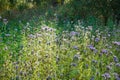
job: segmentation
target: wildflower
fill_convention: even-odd
[[[98,51],[96,48],[94,51],[95,55]]]
[[[36,38],[36,36],[32,34],[28,35],[29,38]]]
[[[99,38],[95,38],[95,42],[99,42],[100,39]]]
[[[45,57],[48,58],[49,56],[49,54],[46,54]]]
[[[61,72],[60,77],[63,77],[63,74]]]
[[[111,70],[112,69],[111,66],[107,65],[109,66],[106,66],[107,70]]]
[[[15,80],[20,80],[20,77],[18,76],[17,75]]]
[[[91,80],[95,80],[95,77],[93,76],[89,79]]]
[[[117,46],[116,51],[120,51],[120,47],[119,49]]]
[[[70,66],[74,66],[74,67],[78,65],[75,63],[71,63]]]
[[[47,42],[47,45],[50,45],[50,42]]]
[[[116,80],[120,80],[120,77],[116,77]]]
[[[96,75],[99,75],[100,73],[101,72],[96,72]]]
[[[111,47],[113,46],[108,46],[109,49],[113,48]]]
[[[113,73],[114,76],[117,77],[119,76],[118,73]]]
[[[8,50],[8,49],[7,45],[4,49],[4,50]]]
[[[72,80],[77,80],[74,78],[72,78]]]
[[[101,53],[102,52],[103,53],[107,53],[108,51],[106,49],[102,49]]]
[[[120,42],[115,41],[115,42],[112,43],[119,46],[120,46]]]
[[[59,56],[57,56],[56,58],[56,62],[57,64],[60,60]]]
[[[93,48],[93,45],[88,45],[88,46],[92,51],[96,50],[94,46]]]
[[[79,54],[75,54],[73,58],[73,61],[78,61],[80,59],[80,55]]]
[[[120,63],[116,63],[116,66],[119,67],[120,67]]]
[[[96,30],[96,33],[100,32],[98,31],[100,30]]]
[[[6,24],[8,23],[8,20],[7,19],[3,19],[3,23]]]
[[[85,64],[85,67],[88,68],[88,64]]]
[[[79,49],[78,46],[73,46],[73,50],[74,49],[78,50]]]
[[[100,34],[102,33],[98,33],[98,36],[102,35]]]
[[[92,26],[88,26],[88,30],[92,30]]]
[[[18,69],[18,66],[15,66],[16,70]]]
[[[27,21],[26,26],[29,26],[31,24],[28,22]]]
[[[45,79],[48,80],[52,80],[51,76],[49,76]]]
[[[78,35],[78,32],[72,31],[70,32],[70,36],[73,36]]]
[[[113,66],[115,64],[112,62],[108,65]]]
[[[119,74],[117,73],[113,73],[116,79],[116,80],[120,80]]]
[[[105,73],[101,75],[106,79],[112,78],[111,77],[109,73]]]
[[[114,62],[116,62],[117,64],[118,60],[118,59],[115,55],[113,58]]]
[[[50,32],[55,31],[56,31],[56,29],[50,28],[49,27],[47,31],[52,31]]]
[[[92,60],[93,63],[97,63],[97,61],[96,60]]]
[[[108,34],[108,38],[109,37],[112,35]]]
[[[41,37],[43,35],[38,33],[37,32],[36,37]]]
[[[44,31],[46,31],[50,28],[47,26],[43,26],[42,29]]]

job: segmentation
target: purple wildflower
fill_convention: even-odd
[[[70,32],[70,36],[73,36],[78,35],[78,32],[72,31]]]
[[[94,46],[93,48],[93,45],[88,45],[89,48],[91,48],[89,49],[93,51],[96,50]]]
[[[102,52],[103,53],[107,53],[108,51],[106,49],[102,49],[101,53]]]
[[[18,69],[18,66],[15,66],[16,69]]]
[[[96,48],[94,51],[95,55],[98,51]]]
[[[97,61],[96,60],[92,60],[92,63],[97,63]]]
[[[85,64],[85,67],[88,68],[88,64]]]
[[[118,62],[118,58],[115,56],[113,56],[114,63],[115,61],[117,63]]]
[[[101,75],[106,79],[112,78],[111,77],[109,73],[105,73]]]
[[[101,57],[103,54],[104,53],[99,53],[99,57]]]
[[[112,43],[119,46],[120,46],[120,42],[115,41],[115,42]]]
[[[115,75],[116,80],[120,80],[119,74],[118,73],[114,73],[114,77]]]
[[[100,39],[99,38],[95,38],[95,42],[99,42]]]
[[[116,66],[119,67],[120,67],[120,63],[116,63]]]
[[[73,50],[74,49],[78,50],[79,49],[78,46],[73,46]]]
[[[119,76],[118,73],[113,73],[114,76],[117,77]]]
[[[91,80],[95,80],[95,77],[93,76],[89,79]]]
[[[116,77],[116,80],[120,80],[120,77]]]

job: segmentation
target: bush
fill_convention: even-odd
[[[28,6],[26,3],[22,3],[18,5],[17,8],[20,12],[22,12],[29,7]]]

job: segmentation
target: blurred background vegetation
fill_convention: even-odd
[[[44,16],[48,19],[52,20],[55,19],[61,22],[64,22],[68,20],[71,21],[75,22],[75,21],[80,19],[87,22],[88,21],[92,19],[92,20],[96,21],[95,23],[99,25],[107,25],[108,21],[112,21],[114,23],[118,25],[120,20],[120,0],[0,0],[0,15],[4,17],[4,18],[13,19],[20,19],[20,18],[24,20],[27,19],[29,19],[34,16]]]

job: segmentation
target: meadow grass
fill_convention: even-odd
[[[30,22],[16,21],[1,21],[0,24],[0,80],[102,80],[106,79],[107,80],[119,80],[120,78],[120,28],[113,26],[109,25],[105,27],[106,26],[98,26],[94,24],[93,23],[91,19],[90,26],[82,25],[82,23],[80,20],[73,24],[69,21],[61,24],[56,21],[47,21],[42,18],[38,17],[40,18],[34,18],[29,21]]]

